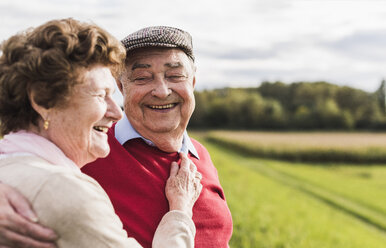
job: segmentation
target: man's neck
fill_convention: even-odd
[[[184,128],[180,126],[172,130],[166,130],[162,132],[160,129],[160,131],[150,130],[145,127],[140,123],[136,123],[134,120],[132,121],[129,120],[133,128],[144,138],[151,141],[156,147],[162,151],[170,153],[173,152],[178,152],[182,146],[183,139],[183,135],[185,130]]]
[[[178,152],[182,146],[183,136],[183,131],[181,132],[169,133],[171,132],[165,133],[149,133],[145,132],[143,133],[139,131],[141,135],[145,138],[149,140],[159,149],[165,152]]]

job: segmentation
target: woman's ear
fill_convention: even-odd
[[[48,119],[49,111],[50,110],[36,103],[35,99],[35,95],[34,91],[30,91],[29,94],[29,99],[32,107],[41,117],[44,121]]]

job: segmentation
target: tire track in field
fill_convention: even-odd
[[[257,164],[243,165],[255,171],[262,175],[282,184],[291,187],[327,204],[332,207],[360,220],[364,223],[376,228],[386,233],[386,216],[361,204],[339,195],[314,184],[310,183],[278,170],[272,168],[260,162]],[[217,143],[215,145],[220,147],[228,153],[236,153],[227,147],[222,146]],[[252,159],[257,159],[254,157],[249,157]],[[240,153],[236,154],[240,156]]]
[[[356,202],[354,202],[344,197],[336,195],[336,194],[322,188],[300,180],[295,178],[292,176],[287,174],[268,167],[268,166],[263,165],[250,168],[257,171],[261,174],[274,180],[280,183],[291,187],[323,202],[360,220],[381,230],[386,232],[386,219],[384,215],[380,213],[370,209]]]

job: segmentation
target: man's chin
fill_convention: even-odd
[[[185,130],[181,128],[178,123],[163,123],[159,121],[154,121],[154,123],[149,123],[149,125],[144,125],[148,132],[155,133],[169,133],[174,132],[180,130],[184,131]]]
[[[153,128],[148,128],[148,132],[149,131],[153,133],[170,133],[176,131],[177,128],[175,127],[166,126],[162,127],[163,126],[159,127]]]

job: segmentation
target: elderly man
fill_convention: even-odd
[[[120,217],[129,236],[136,238],[145,247],[151,247],[151,241],[157,226],[162,217],[169,210],[164,190],[169,173],[171,162],[178,160],[178,152],[185,152],[196,165],[198,170],[202,175],[203,190],[193,209],[193,217],[196,227],[195,247],[227,247],[232,233],[232,219],[214,166],[206,149],[187,135],[186,128],[195,106],[195,102],[193,93],[195,84],[195,69],[191,37],[187,32],[172,27],[149,27],[129,35],[122,41],[127,51],[126,67],[124,72],[117,81],[119,88],[123,95],[125,116],[109,132],[109,141],[111,152],[107,158],[98,160],[84,167],[83,172],[95,178],[107,192],[119,217]],[[49,231],[29,224],[28,231],[6,221],[2,229],[9,227],[19,233],[32,233],[35,239],[49,239]],[[6,238],[0,227],[0,244]],[[10,214],[2,213],[0,208],[0,216],[16,218]]]

